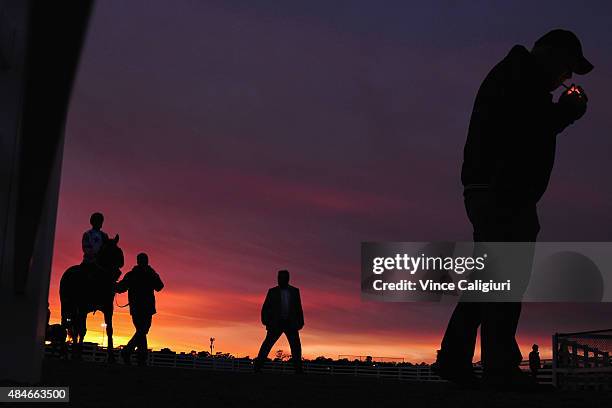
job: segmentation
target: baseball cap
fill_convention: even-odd
[[[571,31],[560,29],[556,29],[547,33],[535,42],[535,46],[548,46],[564,50],[571,68],[574,73],[581,75],[588,73],[595,67],[584,57],[581,44],[577,36]]]

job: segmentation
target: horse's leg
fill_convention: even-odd
[[[87,322],[87,313],[85,313],[81,316],[81,320],[80,325],[81,329],[80,331],[81,335],[79,341],[81,345],[83,344],[85,335],[86,335],[87,329],[86,320]]]
[[[69,327],[71,343],[71,360],[78,360],[78,340],[80,333],[77,315],[76,313],[72,315],[68,328]]]
[[[106,307],[103,313],[106,326],[106,330],[108,345],[107,349],[108,359],[108,363],[114,363],[115,359],[113,347],[113,329],[112,322],[113,312],[112,303],[110,307]]]
[[[65,328],[62,326],[62,335],[63,335],[60,339],[60,358],[63,359],[67,359],[67,344],[66,340],[67,336],[67,332]]]
[[[77,361],[80,357],[79,352],[79,342],[80,330],[78,326],[78,323],[74,322],[72,328],[72,359]]]
[[[78,320],[77,326],[78,340],[78,359],[80,360],[82,359],[82,355],[84,338],[86,334],[87,330],[86,323],[87,317],[87,313],[83,313],[79,315]]]

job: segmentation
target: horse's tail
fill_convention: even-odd
[[[78,306],[78,301],[79,295],[77,291],[79,290],[78,279],[80,275],[80,265],[76,265],[67,269],[63,274],[60,280],[60,286],[59,290],[61,307],[62,325],[69,326],[66,321],[69,319],[74,319]]]

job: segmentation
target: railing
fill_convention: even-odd
[[[351,363],[345,364],[339,364],[319,362],[305,362],[303,367],[306,374],[364,377],[405,381],[426,382],[440,382],[444,381],[434,374],[430,365],[394,365],[376,364],[368,365]],[[251,359],[228,358],[215,358],[186,354],[150,352],[147,360],[148,366],[221,371],[248,373],[253,371],[253,363]],[[93,362],[105,362],[107,358],[107,350],[94,344],[84,344],[82,352],[82,360]],[[291,362],[270,361],[265,364],[262,371],[268,373],[293,373],[293,367]],[[545,384],[552,384],[552,371],[548,360],[543,360],[543,367],[538,373],[538,382]],[[46,352],[47,357],[56,356],[51,347],[47,345]],[[119,350],[114,350],[115,359],[121,364]],[[475,366],[475,374],[479,377],[482,371],[480,366]],[[528,367],[528,362],[522,362],[522,368]]]
[[[612,360],[609,355],[612,348],[612,329],[605,329],[572,333],[557,333],[552,336],[553,364],[553,384],[561,388],[572,389],[591,389],[612,390]]]

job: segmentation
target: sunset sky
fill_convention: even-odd
[[[258,316],[267,288],[275,285],[277,269],[289,269],[292,283],[301,289],[306,325],[301,333],[305,357],[345,354],[402,357],[410,361],[432,361],[452,309],[434,304],[361,302],[360,295],[360,241],[470,240],[471,230],[464,213],[459,174],[469,115],[477,88],[487,71],[517,43],[529,46],[544,32],[560,26],[575,31],[582,40],[585,53],[596,67],[590,76],[576,79],[589,95],[589,111],[583,119],[559,136],[556,164],[549,190],[540,205],[541,241],[612,241],[611,120],[609,99],[612,94],[612,38],[609,34],[612,3],[601,1],[576,6],[576,2],[475,2],[335,1],[136,1],[98,0],[82,57],[69,113],[50,295],[52,322],[59,321],[58,281],[66,268],[81,261],[81,235],[89,226],[89,214],[100,210],[107,218],[103,229],[111,235],[119,232],[126,257],[125,273],[134,265],[137,252],[145,251],[167,286],[160,294],[149,342],[153,348],[169,347],[175,350],[208,350],[208,339],[215,336],[217,351],[254,356],[265,333]],[[612,307],[608,304],[577,305],[525,305],[518,335],[524,351],[535,341],[547,356],[552,332],[612,327]],[[133,331],[126,308],[115,314],[116,342],[125,343]],[[87,340],[101,342],[100,313],[90,319]],[[127,303],[127,295],[118,295],[118,303]],[[288,348],[284,339],[273,350]]]

